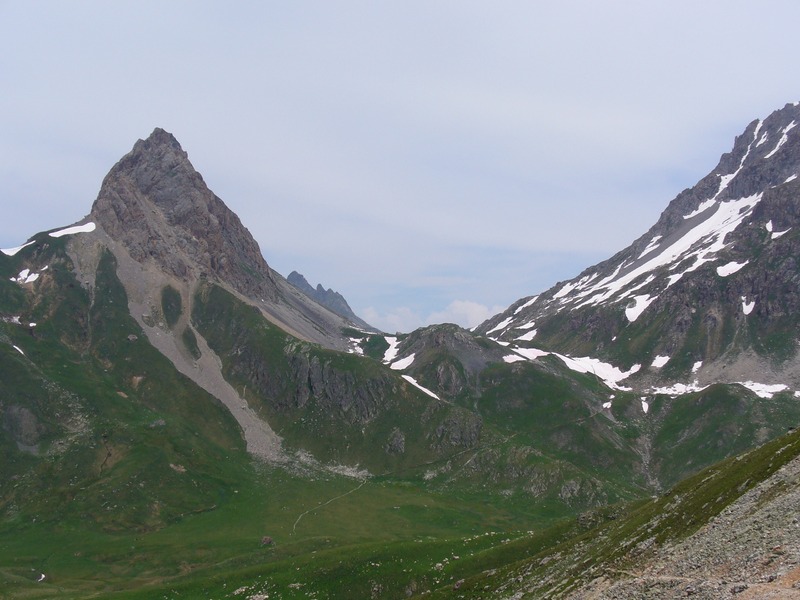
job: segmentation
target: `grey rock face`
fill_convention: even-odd
[[[288,357],[292,367],[293,376],[291,384],[294,388],[293,400],[298,407],[303,407],[311,398],[328,413],[338,415],[349,423],[365,424],[375,418],[392,398],[392,380],[387,376],[360,379],[353,372],[337,368],[329,361],[322,361],[317,357],[300,352],[292,354]]]
[[[235,214],[207,187],[202,177],[191,164],[186,153],[174,137],[158,127],[146,140],[139,140],[131,151],[114,166],[104,180],[90,214],[112,238],[122,243],[134,259],[141,263],[154,263],[167,273],[183,280],[199,277],[213,277],[232,285],[236,290],[248,296],[272,299],[277,295],[275,282],[271,271],[261,254],[257,243]]]
[[[261,254],[258,244],[236,215],[211,191],[189,161],[186,153],[170,133],[158,128],[145,140],[139,140],[131,151],[114,166],[104,180],[89,216],[113,242],[115,255],[121,248],[153,281],[130,281],[120,275],[130,296],[132,287],[158,287],[159,273],[188,285],[184,286],[174,282],[175,286],[190,290],[203,279],[218,283],[237,292],[259,307],[269,319],[294,336],[340,350],[348,349],[350,343],[341,331],[351,323],[300,293],[281,276],[272,271]]]
[[[431,440],[431,448],[438,450],[453,448],[470,448],[475,446],[480,438],[483,425],[482,419],[478,415],[465,411],[452,413],[437,427]]]

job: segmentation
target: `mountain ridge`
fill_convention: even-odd
[[[47,576],[82,597],[101,592],[95,579],[112,559],[122,575],[103,575],[110,590],[142,585],[141,572],[158,573],[156,587],[175,584],[205,596],[233,597],[220,581],[249,581],[247,589],[279,596],[354,594],[393,598],[434,591],[464,594],[457,573],[477,577],[477,597],[571,589],[565,571],[526,561],[511,579],[490,579],[480,559],[470,556],[461,566],[458,555],[477,544],[505,569],[543,548],[557,556],[556,540],[576,534],[575,561],[582,554],[580,528],[614,513],[616,504],[651,511],[672,510],[664,519],[683,519],[662,491],[709,465],[773,440],[800,417],[797,353],[798,213],[800,150],[797,104],[789,106],[749,125],[711,173],[672,201],[652,229],[616,255],[535,297],[522,298],[472,332],[448,323],[394,335],[368,330],[328,309],[270,268],[248,231],[196,172],[174,136],[158,128],[110,169],[89,215],[72,227],[34,235],[25,246],[0,254],[0,478],[14,484],[0,489],[0,532],[14,533],[0,550],[0,580],[25,591],[39,583],[20,578],[18,565],[47,565]],[[708,476],[685,484],[701,490],[691,512],[739,494],[750,481],[735,469],[723,471],[727,490]],[[769,472],[784,439],[752,452]],[[73,531],[109,536],[88,551],[70,541]],[[320,566],[297,588],[296,571],[314,558]],[[490,536],[507,528],[519,528],[509,549]],[[269,523],[258,552],[249,537]],[[557,532],[539,537],[530,530],[554,524]],[[128,550],[141,544],[134,531],[155,555]],[[547,571],[545,585],[530,579],[531,573]],[[275,588],[252,580],[268,572]],[[624,543],[646,541],[638,528]],[[167,556],[164,540],[181,540]],[[363,576],[366,556],[375,575]],[[577,565],[581,577],[597,573]],[[485,592],[486,577],[498,586]],[[315,488],[328,495],[306,497]],[[294,537],[305,526],[309,537]]]
[[[476,327],[476,332],[527,348],[538,347],[581,357],[595,350],[593,356],[627,370],[639,363],[639,368],[625,383],[644,390],[650,385],[699,382],[701,386],[724,378],[723,368],[736,371],[739,379],[797,388],[797,351],[790,339],[780,339],[780,332],[792,329],[799,298],[794,292],[797,210],[800,145],[794,125],[800,122],[800,106],[789,104],[764,119],[751,122],[711,173],[680,194],[664,210],[655,224],[626,249],[539,294],[518,300],[505,311]],[[671,357],[681,355],[680,364]]]
[[[315,288],[308,282],[304,276],[296,271],[292,271],[287,277],[287,281],[313,299],[333,312],[347,319],[353,323],[369,331],[378,331],[355,314],[345,298],[339,293],[330,288],[326,289],[319,283]]]

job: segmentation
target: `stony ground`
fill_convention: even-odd
[[[735,598],[743,600],[800,598],[800,459],[795,459],[769,479],[745,494],[702,529],[682,542],[660,548],[653,557],[637,567],[599,579],[571,597],[583,599],[668,599],[689,597],[699,599]]]

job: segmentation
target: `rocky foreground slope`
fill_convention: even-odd
[[[800,598],[800,435],[794,432],[757,449],[714,466],[685,481],[662,496],[637,505],[610,507],[582,515],[578,520],[585,532],[506,567],[489,570],[461,582],[456,589],[438,591],[439,597],[521,600],[544,598],[611,600],[697,598],[707,600],[727,598],[776,599]]]
[[[584,589],[568,596],[572,598],[636,599],[641,598],[663,599],[680,597],[711,598],[771,599],[800,598],[800,458],[795,458],[771,477],[746,493],[688,538],[664,544],[647,553],[647,558],[635,561],[623,571],[612,571],[596,580]]]

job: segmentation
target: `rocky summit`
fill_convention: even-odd
[[[177,140],[168,132],[157,127],[147,139],[138,141],[130,152],[114,166],[104,180],[89,216],[115,240],[122,244],[133,259],[141,263],[152,263],[177,278],[183,280],[211,277],[225,282],[244,295],[275,300],[279,294],[272,272],[263,257],[257,243],[235,214],[207,187],[202,177],[193,167]]]
[[[656,224],[629,247],[544,292],[522,298],[472,331],[447,323],[387,336],[355,316],[343,296],[292,273],[287,280],[268,266],[257,243],[235,214],[208,187],[176,139],[161,128],[137,143],[107,174],[89,214],[74,225],[33,235],[23,246],[0,251],[0,590],[9,598],[302,598],[657,598],[796,597],[800,535],[795,518],[800,470],[800,362],[797,345],[800,273],[800,106],[792,104],[748,125],[711,173],[670,202]]]

